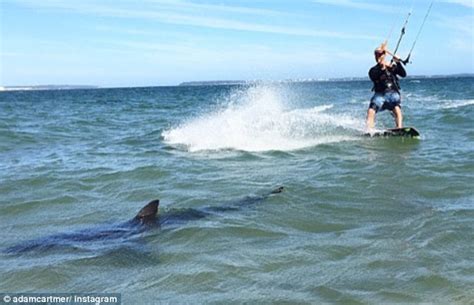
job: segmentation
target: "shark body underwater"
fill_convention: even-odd
[[[144,232],[151,229],[169,225],[183,224],[189,221],[198,220],[227,212],[238,211],[244,208],[255,205],[263,201],[273,194],[277,194],[283,191],[284,187],[279,187],[263,195],[255,196],[248,196],[240,200],[234,201],[221,206],[208,206],[200,208],[192,208],[159,214],[158,211],[160,201],[157,199],[151,201],[141,209],[135,217],[128,221],[118,224],[111,224],[85,229],[75,232],[58,234],[23,242],[8,248],[4,252],[8,254],[20,254],[38,251],[59,250],[61,249],[84,250],[83,245],[93,243],[100,245],[107,243],[113,240],[119,243],[125,243]]]

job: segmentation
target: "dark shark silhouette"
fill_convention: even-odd
[[[152,228],[159,228],[164,225],[180,224],[186,222],[200,219],[219,214],[223,212],[236,211],[246,207],[260,203],[273,194],[277,194],[283,192],[283,187],[279,187],[266,194],[258,196],[249,196],[237,201],[231,202],[221,206],[211,206],[194,209],[188,209],[168,212],[161,215],[158,214],[159,200],[153,200],[143,207],[134,218],[126,222],[116,225],[105,225],[70,233],[64,233],[45,237],[20,243],[20,244],[7,248],[5,252],[9,254],[19,254],[37,250],[66,249],[82,249],[79,243],[87,243],[94,242],[99,243],[114,240],[126,242],[143,232]]]

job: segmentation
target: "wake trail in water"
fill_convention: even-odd
[[[360,119],[344,114],[337,114],[328,112],[334,108],[332,104],[319,105],[309,108],[292,109],[286,93],[283,88],[274,86],[257,85],[242,89],[237,89],[226,98],[219,109],[197,117],[189,119],[178,126],[162,132],[166,144],[182,147],[189,151],[216,150],[230,149],[255,152],[275,150],[284,151],[294,150],[323,144],[356,139],[363,129]]]

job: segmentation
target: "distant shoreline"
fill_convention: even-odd
[[[249,81],[239,80],[215,81],[196,81],[182,82],[177,86],[205,86],[228,85],[242,85],[258,83],[300,83],[323,82],[339,82],[362,81],[369,81],[368,75],[365,77],[353,77],[331,78],[304,79],[298,79],[278,80],[274,81],[270,80],[253,80]],[[406,79],[428,79],[449,78],[470,77],[474,77],[474,74],[470,73],[461,73],[463,74],[439,75],[419,75],[407,76]]]
[[[148,86],[136,86],[139,87],[173,87],[178,86],[182,87],[191,86],[217,86],[221,85],[225,86],[234,85],[247,85],[259,83],[271,83],[276,84],[283,83],[300,83],[323,82],[339,82],[362,81],[369,81],[368,77],[344,77],[340,78],[327,78],[305,79],[268,80],[231,80],[191,81],[183,82],[177,85],[161,86],[162,85]],[[19,91],[37,91],[60,90],[77,90],[100,89],[127,88],[137,88],[135,87],[104,87],[88,85],[25,85],[23,86],[0,86],[0,92]],[[409,76],[405,79],[430,79],[449,78],[474,77],[474,73],[459,73],[461,74],[439,75],[417,75]]]
[[[3,91],[36,91],[57,90],[67,90],[88,89],[96,89],[100,88],[98,86],[84,85],[27,85],[23,86],[0,86],[0,92]]]

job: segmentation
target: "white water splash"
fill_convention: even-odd
[[[326,143],[337,142],[353,139],[355,134],[360,132],[362,128],[360,120],[346,115],[339,115],[327,113],[334,106],[329,104],[306,109],[290,109],[284,102],[286,94],[280,87],[259,85],[232,93],[226,100],[222,109],[210,113],[187,121],[177,127],[163,132],[164,141],[171,145],[183,146],[190,151],[233,149],[245,151],[265,151],[276,150],[285,151],[294,150]]]

